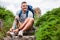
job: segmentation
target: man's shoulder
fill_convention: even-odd
[[[28,13],[32,14],[32,12],[30,10]]]
[[[28,17],[33,17],[33,13],[30,11],[29,10]]]

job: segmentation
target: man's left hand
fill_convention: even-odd
[[[13,30],[13,32],[18,32],[18,29],[14,29],[16,30]]]

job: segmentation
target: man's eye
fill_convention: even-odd
[[[24,7],[28,5],[23,5],[23,7]]]
[[[24,4],[23,7],[25,7]]]

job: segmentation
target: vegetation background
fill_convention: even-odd
[[[60,40],[60,8],[56,8],[50,11],[47,11],[45,14],[38,18],[37,17],[35,14],[35,21],[34,25],[38,28],[36,34],[36,40]],[[0,31],[0,40],[4,39],[2,38],[6,36],[6,32],[9,30],[13,23],[14,17],[13,13],[11,11],[4,9],[6,8],[0,7],[0,19],[2,19],[4,21],[2,29]]]
[[[14,16],[12,12],[8,10],[4,9],[6,8],[0,7],[0,19],[4,20],[3,21],[3,25],[1,29],[0,27],[1,31],[0,29],[0,40],[4,39],[2,38],[6,36],[6,32],[10,29],[11,26],[12,28],[13,19],[14,21]]]

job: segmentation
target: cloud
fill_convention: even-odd
[[[18,9],[19,11],[21,2],[25,1],[29,4],[33,6],[35,9],[35,7],[39,7],[41,9],[42,15],[47,11],[52,9],[55,8],[60,7],[60,0],[0,0],[0,5],[6,7],[6,9],[10,9],[9,10],[13,11],[13,12],[15,15]]]

